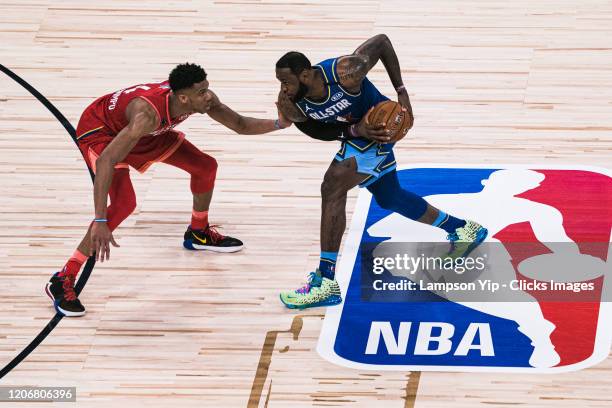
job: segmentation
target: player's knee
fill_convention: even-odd
[[[216,159],[212,157],[209,156],[206,160],[203,161],[203,168],[202,170],[211,175],[211,176],[213,180],[215,179],[218,167],[218,163]]]
[[[207,192],[213,189],[215,183],[218,165],[217,161],[212,157],[208,156],[202,160],[197,171],[191,173],[191,191],[195,194],[199,194]]]
[[[321,196],[324,201],[337,199],[342,197],[346,195],[347,191],[341,179],[330,174],[326,174],[323,181],[321,185]]]

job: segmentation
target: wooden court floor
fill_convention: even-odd
[[[297,286],[318,261],[320,180],[338,145],[311,140],[293,128],[261,136],[238,136],[205,116],[193,116],[181,128],[197,146],[216,157],[220,165],[211,213],[212,221],[246,242],[246,250],[232,255],[192,253],[181,249],[182,235],[189,220],[191,200],[188,177],[172,167],[157,164],[142,176],[132,171],[138,202],[137,211],[114,233],[121,246],[112,250],[111,262],[97,265],[81,297],[89,312],[83,319],[65,319],[24,362],[0,381],[0,385],[77,386],[77,407],[107,407],[115,404],[130,407],[465,407],[484,406],[563,407],[612,407],[612,358],[580,372],[552,375],[373,371],[342,368],[320,358],[315,349],[325,310],[289,311],[278,302],[278,291]],[[206,68],[212,88],[223,102],[245,115],[275,119],[274,103],[278,90],[273,64],[286,50],[301,50],[314,61],[349,53],[373,34],[386,33],[394,44],[415,112],[415,128],[395,149],[399,165],[470,163],[581,164],[612,167],[612,3],[604,0],[540,2],[524,1],[269,1],[265,0],[159,1],[0,0],[0,61],[42,92],[75,126],[82,109],[96,97],[132,84],[165,79],[173,65],[190,60]],[[55,314],[43,292],[43,284],[73,251],[93,213],[91,184],[83,160],[64,129],[35,98],[6,76],[0,74],[0,275],[4,295],[0,309],[0,367],[14,358]],[[381,63],[368,76],[389,96],[393,90]],[[349,220],[358,191],[353,190],[347,206]],[[22,403],[14,406],[52,406],[45,403]]]

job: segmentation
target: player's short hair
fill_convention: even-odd
[[[197,64],[185,63],[176,66],[171,72],[169,76],[169,85],[173,92],[192,87],[196,83],[202,82],[206,79],[207,75],[204,69]]]
[[[303,54],[295,51],[291,51],[282,56],[276,63],[276,69],[289,68],[293,74],[298,75],[304,70],[311,68],[311,64],[307,57]]]

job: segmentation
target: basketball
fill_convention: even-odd
[[[410,115],[407,111],[403,111],[400,103],[390,100],[389,100],[378,103],[369,113],[366,119],[366,123],[374,125],[386,123],[385,129],[389,131],[391,139],[388,143],[394,143],[402,139],[407,133],[412,123]]]

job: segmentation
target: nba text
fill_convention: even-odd
[[[416,334],[416,340],[414,344],[413,355],[441,355],[451,353],[457,356],[467,356],[470,351],[474,350],[482,356],[495,356],[490,326],[488,323],[470,323],[456,345],[452,339],[455,333],[455,325],[444,322],[420,322]],[[412,329],[412,322],[400,322],[397,338],[390,322],[380,321],[373,321],[371,324],[365,354],[377,354],[381,352],[390,355],[407,355],[408,344]],[[385,347],[381,350],[379,346],[381,336]]]

